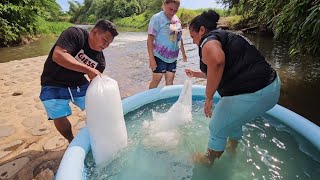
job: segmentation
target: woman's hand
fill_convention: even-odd
[[[194,77],[195,72],[193,70],[189,69],[185,69],[185,71],[186,75],[190,77]]]
[[[156,62],[154,58],[155,57],[151,57],[149,60],[149,67],[152,71],[156,70],[157,66]]]
[[[212,99],[210,99],[206,98],[204,106],[204,112],[206,116],[207,117],[211,118],[212,114],[212,102],[213,104]]]
[[[187,62],[187,56],[184,54],[182,58],[183,62]]]

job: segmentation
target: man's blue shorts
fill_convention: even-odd
[[[42,86],[40,96],[40,98],[45,108],[49,120],[68,116],[72,114],[69,104],[70,101],[82,110],[86,109],[85,108],[85,96],[89,83],[87,83],[87,84],[76,87],[70,87],[64,88],[66,87],[46,86]]]
[[[166,73],[168,70],[168,72],[172,72],[175,73],[176,71],[177,61],[173,62],[174,63],[169,63],[165,62],[159,58],[155,56],[155,60],[157,65],[157,68],[152,72],[155,73]]]

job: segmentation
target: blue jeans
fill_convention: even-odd
[[[224,151],[226,146],[228,137],[234,140],[240,140],[242,136],[242,126],[256,118],[272,108],[277,104],[280,94],[280,88],[281,82],[278,76],[271,84],[264,88],[253,93],[243,94],[232,96],[222,97],[217,104],[213,111],[213,115],[209,124],[210,135],[208,144],[208,148],[217,151]]]

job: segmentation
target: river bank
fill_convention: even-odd
[[[58,166],[68,143],[63,138],[56,130],[52,122],[48,121],[44,110],[39,98],[40,88],[40,76],[44,62],[47,56],[39,56],[31,58],[24,58],[4,63],[0,63],[0,98],[1,96],[0,108],[0,179],[31,179],[36,177],[40,173],[41,179],[51,179]],[[311,59],[297,60],[288,59],[286,55],[286,48],[284,44],[273,43],[272,39],[260,38],[248,36],[263,53],[270,64],[277,70],[282,82],[282,89],[281,93],[280,104],[298,113],[311,120],[319,125],[319,113],[317,104],[319,101],[318,93],[320,80],[319,72],[320,64]],[[146,44],[146,33],[126,32],[119,35],[111,45],[111,46],[104,51],[107,65],[105,73],[106,74],[118,81],[120,91],[122,98],[130,96],[138,92],[147,90],[151,75],[148,66],[148,58]],[[192,40],[186,32],[183,37],[188,58],[188,62],[182,62],[180,56],[178,62],[178,67],[174,84],[182,84],[185,79],[184,68],[199,69],[199,63],[197,47],[192,42]],[[80,111],[76,107],[72,107],[73,113],[70,118],[75,135],[85,124],[85,113]],[[198,84],[205,85],[205,81],[200,79],[193,79],[193,84]],[[21,50],[14,53],[21,53]]]
[[[67,143],[64,139],[55,129],[53,122],[48,121],[43,107],[38,96],[40,92],[40,79],[39,79],[46,56],[38,57],[8,62],[6,63],[0,63],[0,81],[1,87],[0,91],[1,101],[0,111],[1,115],[0,120],[0,179],[32,179],[49,165],[55,170],[58,166],[60,160],[67,145]],[[83,117],[85,116],[77,111],[70,118],[74,128],[74,132],[81,128],[82,119],[77,117]]]

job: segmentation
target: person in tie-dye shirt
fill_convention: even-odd
[[[172,85],[174,78],[176,70],[177,60],[180,47],[183,57],[183,61],[187,61],[182,39],[182,28],[180,19],[176,15],[177,12],[180,5],[180,0],[163,0],[163,11],[153,15],[149,23],[147,44],[149,57],[149,67],[153,72],[152,79],[149,86],[149,89],[156,88],[162,79],[163,75],[165,75],[165,81],[166,85]]]

